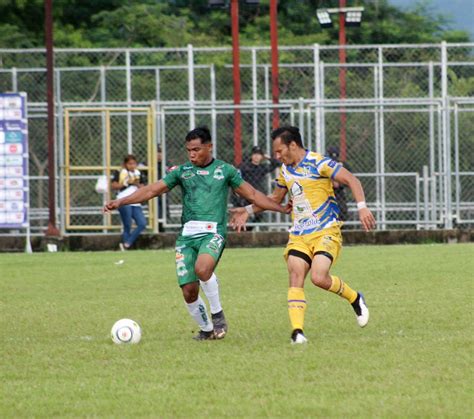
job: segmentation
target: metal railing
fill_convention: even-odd
[[[319,152],[339,143],[339,118],[342,111],[347,115],[348,163],[353,172],[360,173],[371,205],[377,215],[380,229],[404,227],[417,228],[451,228],[456,225],[471,225],[474,221],[474,141],[472,135],[474,131],[474,43],[453,44],[442,43],[414,45],[346,45],[347,98],[342,101],[339,96],[338,63],[338,46],[309,45],[280,47],[280,122],[299,126],[308,147]],[[183,48],[117,49],[55,49],[55,91],[57,123],[57,172],[58,222],[64,234],[69,234],[64,217],[65,211],[65,109],[89,107],[127,109],[155,105],[155,143],[161,145],[166,155],[161,170],[163,175],[167,165],[184,161],[182,144],[185,133],[196,124],[208,124],[213,134],[215,156],[233,162],[232,141],[233,107],[230,48],[195,48],[190,45]],[[45,51],[41,49],[17,50],[0,49],[0,91],[27,91],[29,100],[31,199],[32,231],[41,234],[47,223],[47,207]],[[270,47],[241,47],[243,150],[247,155],[255,144],[270,152],[271,113],[273,109],[270,84]],[[144,159],[146,153],[140,143],[144,133],[138,120],[129,114],[116,125],[111,145],[111,166],[118,166],[123,155],[132,151]],[[83,129],[71,138],[85,158],[91,154],[91,138],[104,130],[103,121],[84,118]],[[98,206],[85,201],[81,207],[70,207],[78,223],[88,225]],[[278,228],[286,222],[276,215],[266,215],[262,226]],[[160,205],[180,205],[179,194],[172,192]],[[178,221],[164,211],[159,220],[166,226],[176,225]],[[87,172],[82,179],[89,189],[94,181]],[[100,152],[102,143],[98,141],[92,153]],[[271,180],[268,176],[266,193],[271,188]],[[347,224],[357,224],[353,217]],[[355,208],[349,203],[349,212]]]

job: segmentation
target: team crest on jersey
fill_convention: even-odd
[[[291,194],[293,197],[298,196],[303,194],[303,189],[301,185],[297,182],[295,182],[291,187]]]
[[[222,168],[222,166],[218,166],[215,170],[214,173],[213,178],[217,180],[221,180],[224,179],[224,174]]]

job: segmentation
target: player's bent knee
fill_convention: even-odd
[[[200,280],[204,281],[204,282],[210,279],[211,275],[212,277],[213,270],[205,266],[195,266],[195,270],[196,274]]]
[[[319,286],[323,285],[326,283],[327,279],[327,274],[325,273],[321,273],[317,272],[311,274],[311,281],[312,281],[314,285]]]

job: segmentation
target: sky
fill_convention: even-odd
[[[458,29],[465,30],[469,32],[472,40],[474,41],[474,0],[430,0],[431,7],[435,14],[443,14],[450,18],[451,24],[449,29]],[[389,0],[390,3],[396,6],[400,6],[403,8],[411,8],[415,1],[413,0]]]

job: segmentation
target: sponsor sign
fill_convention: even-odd
[[[28,130],[26,110],[26,93],[6,93],[0,95],[0,228],[23,228],[28,226],[29,191],[28,190]]]

